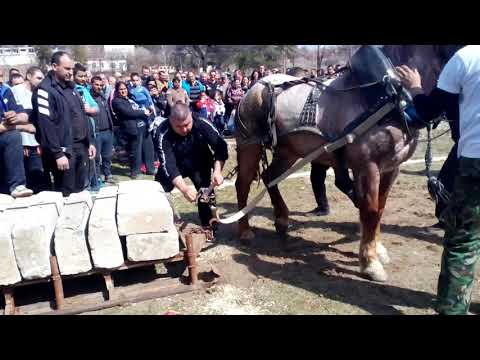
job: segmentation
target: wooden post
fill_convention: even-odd
[[[110,272],[105,274],[103,274],[103,277],[105,282],[107,299],[105,300],[112,300],[114,293],[114,282]]]
[[[15,313],[15,303],[13,291],[13,288],[4,288],[3,291],[4,296],[5,300],[5,307],[4,314],[7,315],[14,315]]]
[[[50,259],[51,268],[52,276],[51,276],[54,287],[56,304],[56,309],[59,310],[63,309],[64,305],[64,296],[63,285],[60,273],[56,256],[51,256]]]
[[[187,249],[186,254],[186,262],[187,262],[190,279],[191,285],[195,285],[197,283],[198,279],[198,271],[196,261],[196,257],[197,255],[194,248],[193,243],[193,237],[191,233],[190,233],[186,235],[186,245]]]

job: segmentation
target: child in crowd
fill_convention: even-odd
[[[223,132],[225,128],[225,123],[224,119],[225,113],[225,105],[223,101],[223,96],[222,91],[218,90],[215,92],[214,103],[213,122],[220,134],[223,134]]]
[[[200,116],[213,122],[212,119],[212,115],[215,109],[215,106],[213,100],[209,97],[207,96],[206,92],[201,92],[200,97],[196,105],[199,112]]]

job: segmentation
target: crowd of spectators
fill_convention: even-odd
[[[96,148],[95,157],[87,161],[88,180],[84,183],[85,188],[95,191],[105,183],[115,183],[112,173],[112,159],[128,160],[130,177],[135,180],[140,174],[155,175],[160,163],[153,145],[153,135],[160,122],[168,117],[172,107],[179,102],[186,104],[190,110],[211,122],[222,137],[232,135],[234,131],[234,115],[239,103],[248,90],[263,77],[281,72],[277,68],[271,69],[261,65],[248,74],[238,69],[232,73],[215,68],[208,72],[178,71],[173,76],[156,66],[143,65],[140,72],[124,73],[91,73],[87,67],[76,62],[73,67],[72,86],[83,102],[82,110],[90,125],[91,144]],[[17,196],[27,196],[43,190],[55,188],[50,175],[45,170],[45,161],[42,157],[42,148],[32,112],[32,95],[47,74],[34,65],[23,74],[16,67],[8,70],[8,81],[4,81],[4,72],[0,69],[0,99],[2,103],[0,130],[0,180],[1,192]],[[328,79],[336,76],[336,68],[331,64],[326,70],[312,71],[310,75]],[[49,101],[40,97],[38,111],[45,111],[41,103]]]

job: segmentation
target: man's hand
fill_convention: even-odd
[[[36,129],[34,125],[30,123],[28,124],[20,125],[16,125],[15,128],[19,131],[28,133],[33,134],[37,133],[36,132]]]
[[[222,185],[224,181],[224,178],[221,172],[219,171],[214,171],[213,176],[213,181],[212,181],[214,186],[216,187]]]
[[[84,109],[86,113],[87,114],[92,116],[96,115],[97,111],[98,110],[94,107],[91,107],[87,104],[85,102],[84,107]]]
[[[4,112],[4,120],[7,125],[12,125],[16,124],[17,116],[17,115],[15,111],[6,111],[8,112]]]
[[[410,90],[410,89],[417,88],[422,88],[421,79],[421,77],[417,69],[410,69],[407,65],[403,65],[401,66],[395,68],[395,69],[400,78],[402,82],[403,86]]]
[[[56,159],[57,167],[60,171],[65,171],[69,169],[69,162],[67,157],[65,156],[59,157],[61,158]]]
[[[188,187],[182,192],[183,194],[183,195],[187,200],[188,201],[193,203],[196,201],[197,193],[194,189],[192,189],[189,187]]]
[[[94,159],[96,156],[96,149],[94,145],[90,145],[88,151],[89,155],[89,159]]]
[[[144,112],[144,113],[146,116],[150,116],[151,113],[149,109],[145,109]]]
[[[1,123],[0,121],[0,134],[8,131],[11,130],[11,125],[7,125],[3,120]]]

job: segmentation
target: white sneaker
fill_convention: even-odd
[[[33,191],[27,188],[23,185],[18,185],[11,194],[12,197],[17,198],[28,197],[33,195]]]

